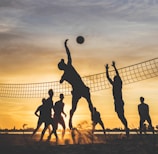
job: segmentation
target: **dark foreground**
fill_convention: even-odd
[[[41,142],[37,141],[38,137],[33,138],[32,139],[30,135],[23,134],[19,135],[7,134],[0,134],[0,153],[3,154],[158,154],[158,135],[143,135],[141,136],[137,134],[133,135],[132,135],[128,138],[120,134],[121,135],[113,135],[107,134],[106,139],[101,135],[95,135],[93,144],[90,140],[85,141],[85,143],[78,143],[74,144],[73,145],[72,140],[66,139],[64,141],[60,141],[57,146],[54,139],[52,139],[50,143],[45,141]]]

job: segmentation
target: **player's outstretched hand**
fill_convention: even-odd
[[[112,61],[112,66],[115,67],[115,61]]]
[[[65,40],[65,45],[67,45],[67,43],[68,39]]]
[[[109,69],[109,67],[107,63],[106,65],[106,69]]]

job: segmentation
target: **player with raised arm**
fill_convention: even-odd
[[[112,65],[116,73],[115,77],[114,75],[114,80],[112,80],[109,76],[109,70],[108,72],[109,67],[107,63],[106,68],[106,74],[107,78],[111,84],[112,86],[113,95],[115,108],[115,112],[116,112],[119,118],[123,124],[125,128],[127,137],[129,136],[129,130],[127,121],[124,114],[124,102],[122,96],[122,81],[118,71],[115,65],[115,63],[113,60]]]
[[[64,59],[60,59],[62,60],[58,63],[58,67],[59,69],[64,71],[64,72],[61,78],[60,83],[64,82],[62,81],[67,81],[72,87],[72,107],[70,111],[69,128],[72,129],[72,118],[77,106],[77,104],[80,98],[83,97],[87,100],[91,114],[91,118],[92,120],[93,110],[93,106],[91,101],[90,90],[84,83],[81,78],[80,76],[73,66],[72,63],[71,55],[68,46],[67,48],[67,43],[68,39],[66,40],[65,41],[65,47],[67,55],[68,60],[67,65],[64,61]]]

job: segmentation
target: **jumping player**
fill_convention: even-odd
[[[64,71],[64,72],[61,78],[60,83],[64,82],[62,81],[67,81],[72,87],[72,107],[70,111],[69,128],[72,129],[72,118],[77,106],[77,104],[80,98],[83,97],[87,100],[91,114],[91,118],[92,120],[93,110],[93,106],[91,101],[90,90],[84,83],[82,80],[80,76],[73,66],[72,63],[71,55],[68,46],[67,48],[67,43],[68,39],[66,40],[65,41],[65,47],[67,55],[68,60],[67,65],[64,61],[64,59],[60,59],[62,60],[58,63],[58,67],[59,69]]]

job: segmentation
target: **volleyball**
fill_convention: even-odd
[[[79,36],[76,38],[76,42],[79,44],[83,44],[85,39],[84,38],[83,36]]]

